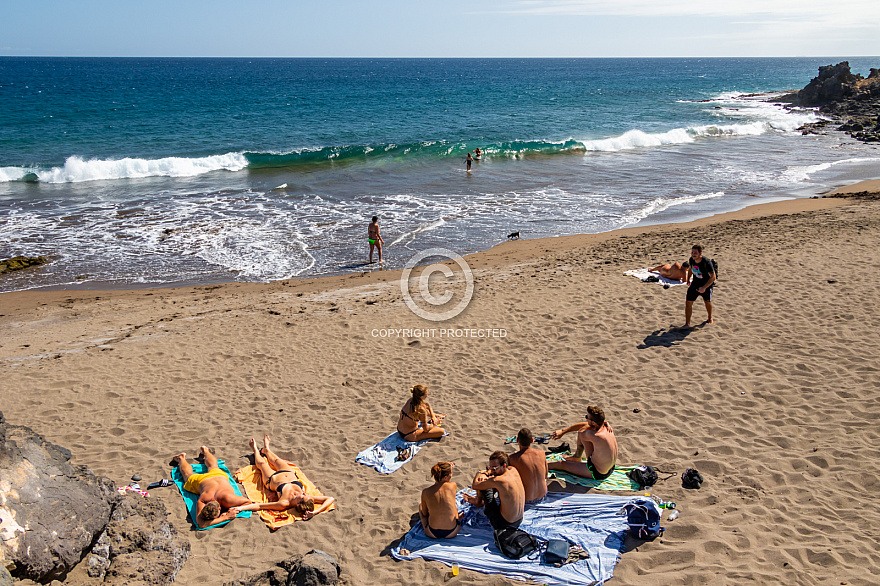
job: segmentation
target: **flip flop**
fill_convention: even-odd
[[[410,458],[411,454],[411,450],[408,446],[407,448],[397,448],[398,454],[395,459],[395,461],[405,461]]]

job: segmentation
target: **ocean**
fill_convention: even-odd
[[[279,59],[29,58],[0,57],[0,258],[45,255],[51,264],[0,278],[0,290],[130,288],[240,281],[260,282],[366,270],[368,223],[377,214],[385,242],[386,268],[400,268],[419,251],[437,246],[463,254],[488,249],[516,230],[526,239],[605,231],[641,224],[683,221],[773,200],[816,195],[837,184],[880,176],[880,146],[861,144],[840,133],[803,136],[797,127],[821,119],[816,111],[768,104],[766,93],[800,89],[824,66],[846,58],[676,59]],[[864,74],[880,63],[876,58],[849,58],[852,71]],[[466,173],[464,157],[478,146],[485,155]]]

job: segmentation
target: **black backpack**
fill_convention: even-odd
[[[653,467],[643,465],[635,468],[627,473],[627,475],[632,481],[637,483],[641,487],[647,487],[654,486],[658,480],[658,475]]]
[[[512,527],[505,527],[505,528],[493,531],[496,545],[503,555],[510,559],[518,559],[531,553],[538,549],[538,543],[535,537],[522,530]]]

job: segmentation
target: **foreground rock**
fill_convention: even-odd
[[[844,123],[837,129],[848,133],[854,138],[866,142],[880,142],[880,69],[871,68],[868,78],[851,72],[848,62],[844,61],[835,65],[819,67],[819,75],[800,91],[784,96],[775,101],[785,102],[796,106],[811,107],[819,107],[820,112]],[[817,123],[802,128],[805,134],[818,132],[825,124]]]
[[[334,556],[319,550],[312,550],[306,554],[294,556],[280,563],[274,568],[255,575],[245,580],[238,580],[225,583],[224,586],[316,586],[335,585],[340,583],[340,567]]]
[[[98,539],[87,559],[88,573],[91,577],[104,578],[104,583],[114,585],[147,585],[168,584],[172,582],[190,555],[190,544],[178,538],[176,531],[168,521],[166,509],[162,503],[128,492],[113,509],[108,526]]]
[[[49,442],[27,427],[8,425],[0,412],[0,563],[14,577],[44,583],[65,578],[90,550],[94,552],[88,559],[90,575],[109,584],[167,584],[172,581],[189,555],[189,543],[181,541],[168,521],[164,505],[130,493],[122,497],[110,479],[95,476],[87,467],[70,465],[71,452]]]
[[[98,478],[84,467],[74,467],[69,462],[71,455],[69,451],[46,441],[27,427],[6,425],[5,418],[0,418],[0,532],[0,558],[8,568],[12,562],[11,574],[40,581],[63,578],[79,561],[109,521],[116,490],[108,479]]]
[[[43,256],[35,257],[18,256],[12,258],[0,261],[0,274],[24,269],[33,266],[37,266],[49,263],[49,259]]]

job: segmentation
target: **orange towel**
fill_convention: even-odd
[[[248,498],[257,503],[267,503],[277,501],[277,494],[266,487],[260,470],[255,465],[249,465],[235,472],[234,476],[243,486]],[[267,525],[273,531],[281,527],[303,519],[300,517],[296,517],[291,510],[285,511],[261,510],[258,515]],[[313,496],[324,496],[296,465],[288,461],[286,462],[303,486],[306,494]],[[327,511],[337,508],[335,502]]]

